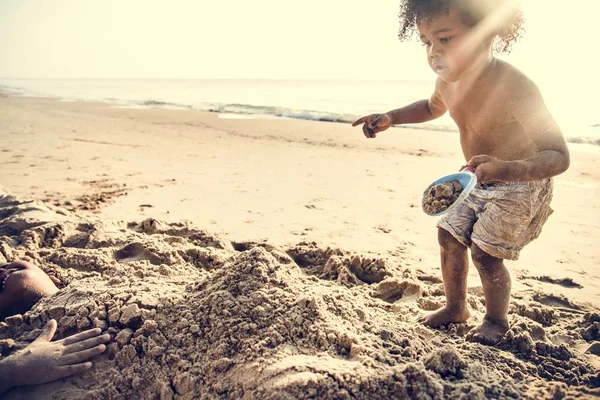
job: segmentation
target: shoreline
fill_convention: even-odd
[[[354,122],[361,115],[355,115],[312,110],[303,110],[289,109],[284,107],[235,104],[220,104],[222,109],[209,107],[203,110],[191,105],[174,103],[157,100],[121,100],[109,98],[102,100],[93,100],[62,98],[58,96],[35,95],[27,94],[19,89],[0,88],[0,94],[29,98],[40,98],[64,102],[102,104],[115,108],[132,109],[148,109],[185,110],[213,113],[224,119],[238,119],[242,120],[253,119],[263,120],[268,119],[286,119],[347,124]],[[600,153],[600,130],[586,136],[565,136],[568,145],[572,150]],[[420,130],[450,133],[459,132],[454,124],[446,125],[434,123],[398,125],[391,128],[400,129]],[[572,130],[591,130],[597,128],[599,124],[594,124],[577,128]],[[241,108],[247,107],[247,111],[242,111]],[[266,113],[259,113],[260,109]]]

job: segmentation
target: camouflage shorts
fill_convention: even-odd
[[[447,231],[463,244],[469,247],[474,243],[485,252],[497,258],[513,260],[517,260],[520,252],[524,246],[539,236],[542,227],[551,213],[550,203],[552,198],[553,186],[552,178],[538,181],[478,184],[464,201],[457,205],[441,218],[437,226]]]

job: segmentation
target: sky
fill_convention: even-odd
[[[89,78],[200,79],[204,78],[301,79],[432,79],[432,73],[426,65],[424,51],[417,41],[402,43],[397,39],[399,0],[306,0],[295,2],[276,0],[164,0],[52,0],[1,0],[0,5],[0,78]],[[600,0],[572,0],[565,2],[542,0],[523,0],[527,34],[506,59],[541,81],[552,81],[568,72],[583,83],[594,71],[596,33],[593,29],[600,12]]]

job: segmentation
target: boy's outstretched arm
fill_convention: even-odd
[[[392,125],[398,124],[417,123],[426,122],[440,117],[448,110],[442,99],[441,93],[445,84],[439,77],[434,92],[430,99],[421,100],[404,107],[387,112],[383,114],[372,114],[361,118],[353,123],[352,126],[363,124],[363,132],[367,138],[374,138],[378,132],[384,131]]]
[[[477,166],[476,174],[480,181],[499,180],[507,182],[514,181],[534,181],[549,178],[560,174],[567,170],[570,164],[570,157],[567,145],[560,129],[549,112],[538,89],[533,83],[529,83],[527,94],[512,105],[511,112],[515,119],[523,128],[525,132],[531,139],[538,153],[527,159],[512,161],[500,161],[485,155],[475,156],[469,161],[469,165]]]

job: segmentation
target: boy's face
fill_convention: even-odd
[[[448,13],[443,12],[436,16],[427,19],[423,19],[417,26],[420,34],[420,38],[426,50],[428,62],[433,71],[446,82],[457,82],[465,72],[469,70],[473,62],[479,58],[477,52],[481,51],[485,51],[484,46],[467,52],[462,45],[472,28],[464,23],[460,14],[457,10],[451,7]]]

